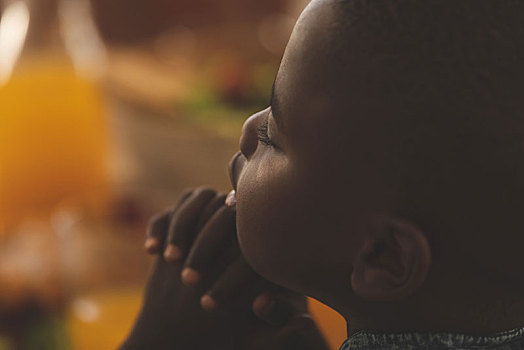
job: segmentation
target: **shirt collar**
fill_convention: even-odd
[[[384,333],[365,331],[361,331],[357,332],[344,342],[339,350],[403,349],[409,350],[420,349],[441,349],[458,348],[462,349],[477,348],[487,348],[491,349],[495,347],[517,343],[521,345],[518,349],[524,349],[524,327],[487,335],[470,335],[454,333]],[[506,349],[505,346],[499,349]],[[508,350],[513,347],[507,347]]]

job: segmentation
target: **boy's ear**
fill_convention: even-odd
[[[391,301],[400,300],[415,292],[424,281],[429,271],[431,262],[431,255],[428,242],[422,231],[415,226],[405,221],[399,220],[383,220],[380,224],[377,234],[365,241],[355,260],[351,277],[352,290],[363,299],[374,301]]]

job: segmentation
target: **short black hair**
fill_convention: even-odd
[[[394,69],[397,74],[408,70],[417,71],[421,76],[431,78],[432,86],[422,86],[425,92],[433,87],[440,94],[444,88],[460,95],[462,105],[469,95],[477,103],[489,104],[503,112],[512,112],[511,104],[522,101],[522,92],[514,88],[523,86],[522,69],[517,69],[522,65],[524,58],[524,1],[520,0],[342,0],[347,18],[345,22],[360,39],[364,47],[373,53],[375,60],[391,64],[390,69]],[[420,82],[409,81],[409,86],[418,92]],[[403,60],[396,60],[399,56]]]
[[[512,259],[518,252],[518,242],[524,242],[524,224],[521,219],[524,208],[524,0],[339,0],[346,18],[339,27],[342,35],[351,35],[351,45],[365,52],[369,60],[373,61],[373,71],[365,72],[374,80],[381,98],[389,100],[394,116],[383,127],[390,142],[383,156],[385,160],[377,171],[383,174],[391,189],[391,205],[403,216],[407,216],[434,234],[429,238],[438,244],[447,230],[445,241],[474,242],[476,246],[499,250],[495,255],[503,260],[509,274],[516,268],[523,270]],[[479,260],[486,251],[479,247]],[[499,245],[495,240],[506,240]]]

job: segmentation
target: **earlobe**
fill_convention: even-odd
[[[412,294],[422,285],[429,271],[431,263],[431,255],[429,245],[425,235],[418,227],[406,221],[389,219],[381,221],[377,231],[365,241],[354,262],[351,278],[351,285],[355,293],[364,299],[372,301],[391,301],[400,300]]]

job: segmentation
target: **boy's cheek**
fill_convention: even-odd
[[[237,223],[240,247],[246,259],[255,271],[273,282],[289,287],[293,287],[304,281],[294,281],[294,277],[302,274],[297,268],[308,270],[308,265],[313,263],[311,254],[318,252],[319,238],[311,224],[315,219],[316,214],[310,207],[310,188],[305,187],[299,177],[287,163],[280,163],[275,161],[265,166],[249,164],[245,168],[238,184],[237,197]]]
[[[256,272],[272,282],[309,295],[314,295],[325,285],[346,278],[346,263],[350,260],[353,249],[359,245],[357,232],[365,215],[359,210],[348,210],[351,206],[346,203],[335,200],[332,194],[337,192],[329,185],[330,190],[326,192],[326,186],[312,180],[311,174],[300,170],[296,164],[273,157],[262,158],[255,162],[251,160],[245,165],[239,180],[237,190],[237,224],[240,247],[247,261]],[[360,202],[350,198],[358,208]],[[326,281],[327,277],[334,281]]]
[[[280,253],[288,243],[293,234],[294,219],[288,210],[294,206],[294,202],[297,198],[297,193],[293,193],[294,186],[289,180],[289,171],[284,164],[263,159],[263,162],[255,163],[249,162],[244,169],[238,183],[237,190],[237,223],[240,246],[246,258],[253,265],[254,270],[266,269],[266,265],[280,258]]]

